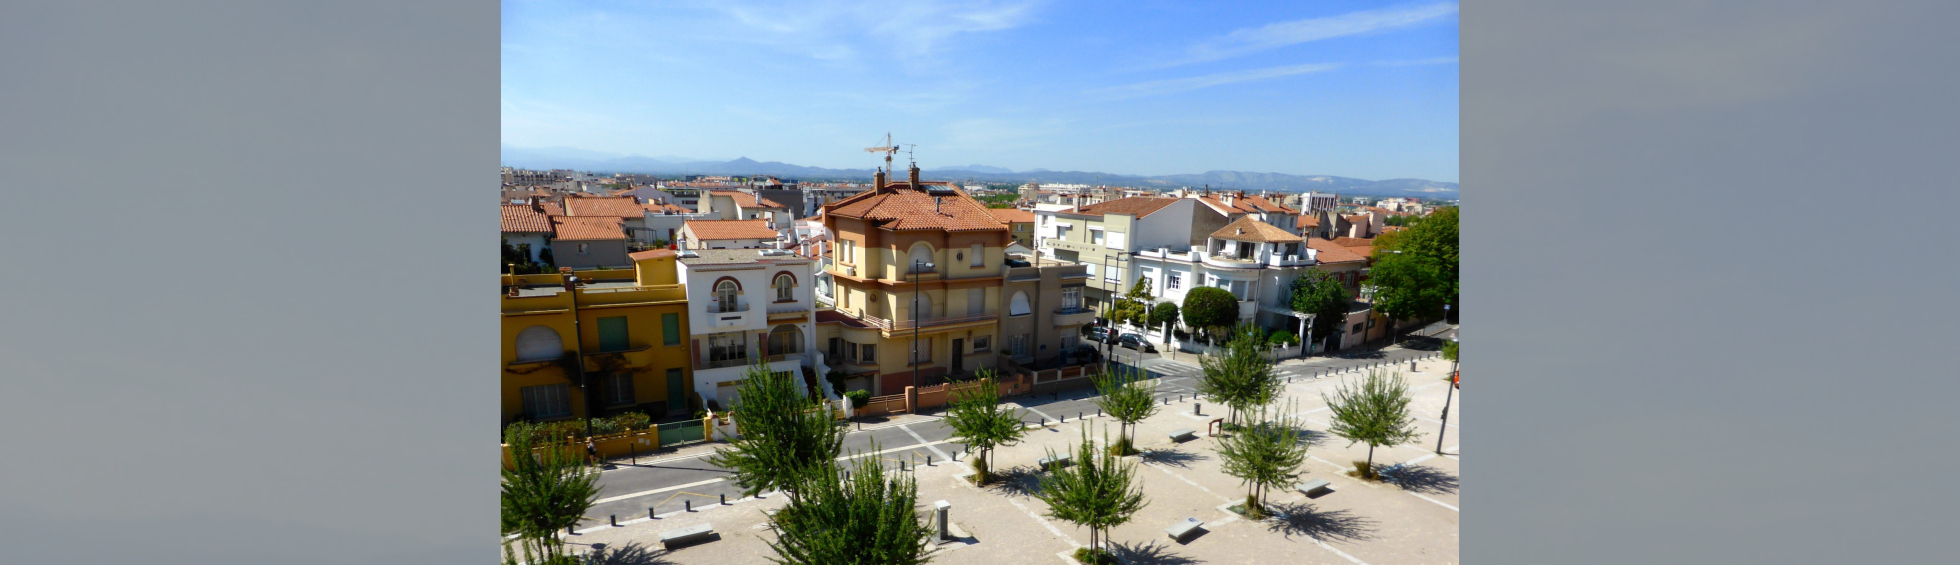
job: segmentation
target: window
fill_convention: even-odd
[[[909,273],[926,272],[932,270],[930,265],[933,261],[932,251],[930,247],[923,243],[918,243],[911,248],[910,255],[906,265]]]
[[[932,338],[927,337],[916,340],[912,343],[913,348],[910,363],[931,363],[931,350]]]
[[[543,419],[572,415],[568,384],[552,384],[538,386],[522,387],[521,392],[523,411],[533,419]]]
[[[773,287],[776,291],[776,302],[791,302],[795,301],[794,291],[795,285],[795,281],[793,276],[787,273],[782,273],[775,278]]]
[[[831,337],[828,341],[828,356],[834,359],[845,359],[845,355],[843,352],[845,342],[841,338],[835,337]]]
[[[675,346],[680,344],[682,335],[679,323],[679,317],[677,313],[663,313],[661,317],[663,337],[663,345],[668,346]]]
[[[1360,334],[1363,330],[1363,324],[1354,324],[1351,330],[1351,333]]]
[[[531,326],[521,331],[515,339],[516,360],[522,362],[551,360],[560,358],[564,351],[561,338],[554,329],[544,326]]]
[[[970,266],[977,268],[985,266],[985,252],[983,244],[973,244],[970,252],[971,260]]]
[[[627,330],[627,318],[623,316],[597,318],[598,330],[601,352],[607,352],[622,351],[630,349]]]
[[[1175,290],[1181,288],[1181,273],[1175,272],[1167,272],[1167,283],[1165,287],[1168,290]]]
[[[746,332],[730,332],[728,333],[714,334],[709,336],[709,358],[710,362],[719,366],[727,366],[721,363],[730,363],[745,362],[747,358]]]
[[[969,289],[967,300],[968,304],[967,312],[969,316],[979,316],[983,314],[985,309],[985,290],[980,288]]]
[[[577,254],[584,255],[589,254],[589,244],[585,243],[580,243],[576,245],[577,249]]]
[[[599,376],[600,392],[600,399],[604,406],[611,407],[630,405],[635,403],[635,396],[632,377],[632,373],[608,373]]]
[[[1066,240],[1071,226],[1063,224],[1055,225],[1057,239]]]
[[[1096,228],[1091,228],[1089,233],[1090,243],[1093,245],[1101,245],[1104,241],[1104,231]]]
[[[979,353],[989,351],[991,344],[990,336],[975,337],[972,341],[973,353]]]
[[[796,326],[788,324],[784,324],[775,327],[768,336],[767,346],[769,355],[778,355],[802,353],[802,334]]]
[[[1064,288],[1062,292],[1062,308],[1065,310],[1073,310],[1081,307],[1081,292],[1083,287],[1077,286]]]
[[[1010,354],[1016,357],[1028,357],[1028,352],[1027,348],[1028,342],[1028,334],[1010,336],[1009,348]]]
[[[868,364],[876,362],[875,348],[875,344],[863,344],[859,346],[859,360],[864,363]]]
[[[715,286],[715,299],[718,307],[717,312],[734,312],[738,307],[738,299],[740,292],[738,285],[733,280],[723,280]]]
[[[1093,278],[1097,275],[1099,265],[1095,263],[1084,263],[1086,270],[1086,274]]]
[[[1026,293],[1018,291],[1013,296],[1010,305],[1010,316],[1017,316],[1029,314],[1031,310],[1029,305],[1029,301]]]
[[[1119,232],[1109,232],[1106,237],[1107,243],[1107,247],[1113,249],[1124,249],[1126,246],[1126,234]]]
[[[1113,282],[1116,281],[1120,281],[1122,273],[1122,267],[1118,266],[1112,266],[1105,270],[1104,280]]]

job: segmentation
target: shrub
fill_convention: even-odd
[[[868,402],[869,396],[869,392],[864,390],[855,390],[844,393],[844,397],[849,400],[853,409],[859,409],[865,406]]]
[[[1103,565],[1107,564],[1112,565],[1119,563],[1107,551],[1088,547],[1081,547],[1074,551],[1074,557],[1077,562],[1092,565]]]
[[[1285,330],[1278,330],[1268,336],[1268,343],[1274,345],[1290,346],[1298,342],[1297,337],[1289,331]]]

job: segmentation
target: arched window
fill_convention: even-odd
[[[933,263],[933,252],[930,246],[922,241],[914,245],[911,249],[909,258],[906,264],[907,273],[917,272],[930,271],[931,267],[925,266]]]
[[[738,305],[737,299],[741,293],[737,284],[732,280],[723,280],[715,286],[715,298],[720,312],[734,312]]]
[[[1031,311],[1026,293],[1017,291],[1011,299],[1009,315],[1014,316],[1025,315]]]
[[[794,292],[795,286],[795,280],[793,276],[787,273],[781,273],[775,278],[773,287],[776,291],[776,301],[781,302],[789,302],[795,300]]]
[[[801,332],[795,325],[785,324],[774,327],[767,338],[768,355],[794,354],[802,352],[803,342]]]
[[[515,343],[517,361],[539,361],[556,359],[562,356],[564,351],[561,337],[554,329],[544,326],[532,326],[523,330],[517,335]]]

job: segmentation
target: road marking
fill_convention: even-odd
[[[681,489],[727,481],[727,478],[715,478],[702,481],[650,490],[600,499],[594,502],[595,505],[660,493]]]
[[[1459,508],[1423,495],[1411,492],[1409,494],[1452,510],[1460,512]]]
[[[1418,416],[1413,418],[1424,421],[1430,423],[1442,424],[1442,422],[1438,420],[1421,417]],[[1460,429],[1459,425],[1453,424],[1445,424],[1451,428],[1456,428]]]
[[[1402,465],[1414,465],[1434,458],[1438,456],[1436,453],[1429,453],[1429,454],[1407,461],[1403,462]]]
[[[917,444],[887,449],[871,453],[858,453],[851,455],[841,456],[835,459],[836,461],[843,462],[862,457],[877,456],[900,451],[915,449],[921,447],[926,447],[931,448],[931,446],[953,442],[955,437],[926,444]],[[932,449],[937,453],[938,449]],[[947,459],[952,460],[949,456]]]
[[[1021,406],[1021,408],[1025,409],[1037,415],[1042,417],[1046,420],[1054,421],[1058,421],[1057,419],[1031,407],[1025,406]]]
[[[918,434],[905,425],[900,425],[899,428],[917,440],[924,446],[943,460],[950,461],[951,457],[939,449],[933,444],[924,440],[922,436]]]

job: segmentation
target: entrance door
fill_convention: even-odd
[[[685,387],[683,371],[677,368],[668,370],[666,376],[668,407],[670,413],[679,414],[686,410]]]
[[[950,365],[952,374],[959,374],[963,372],[964,345],[965,339],[951,339]]]

